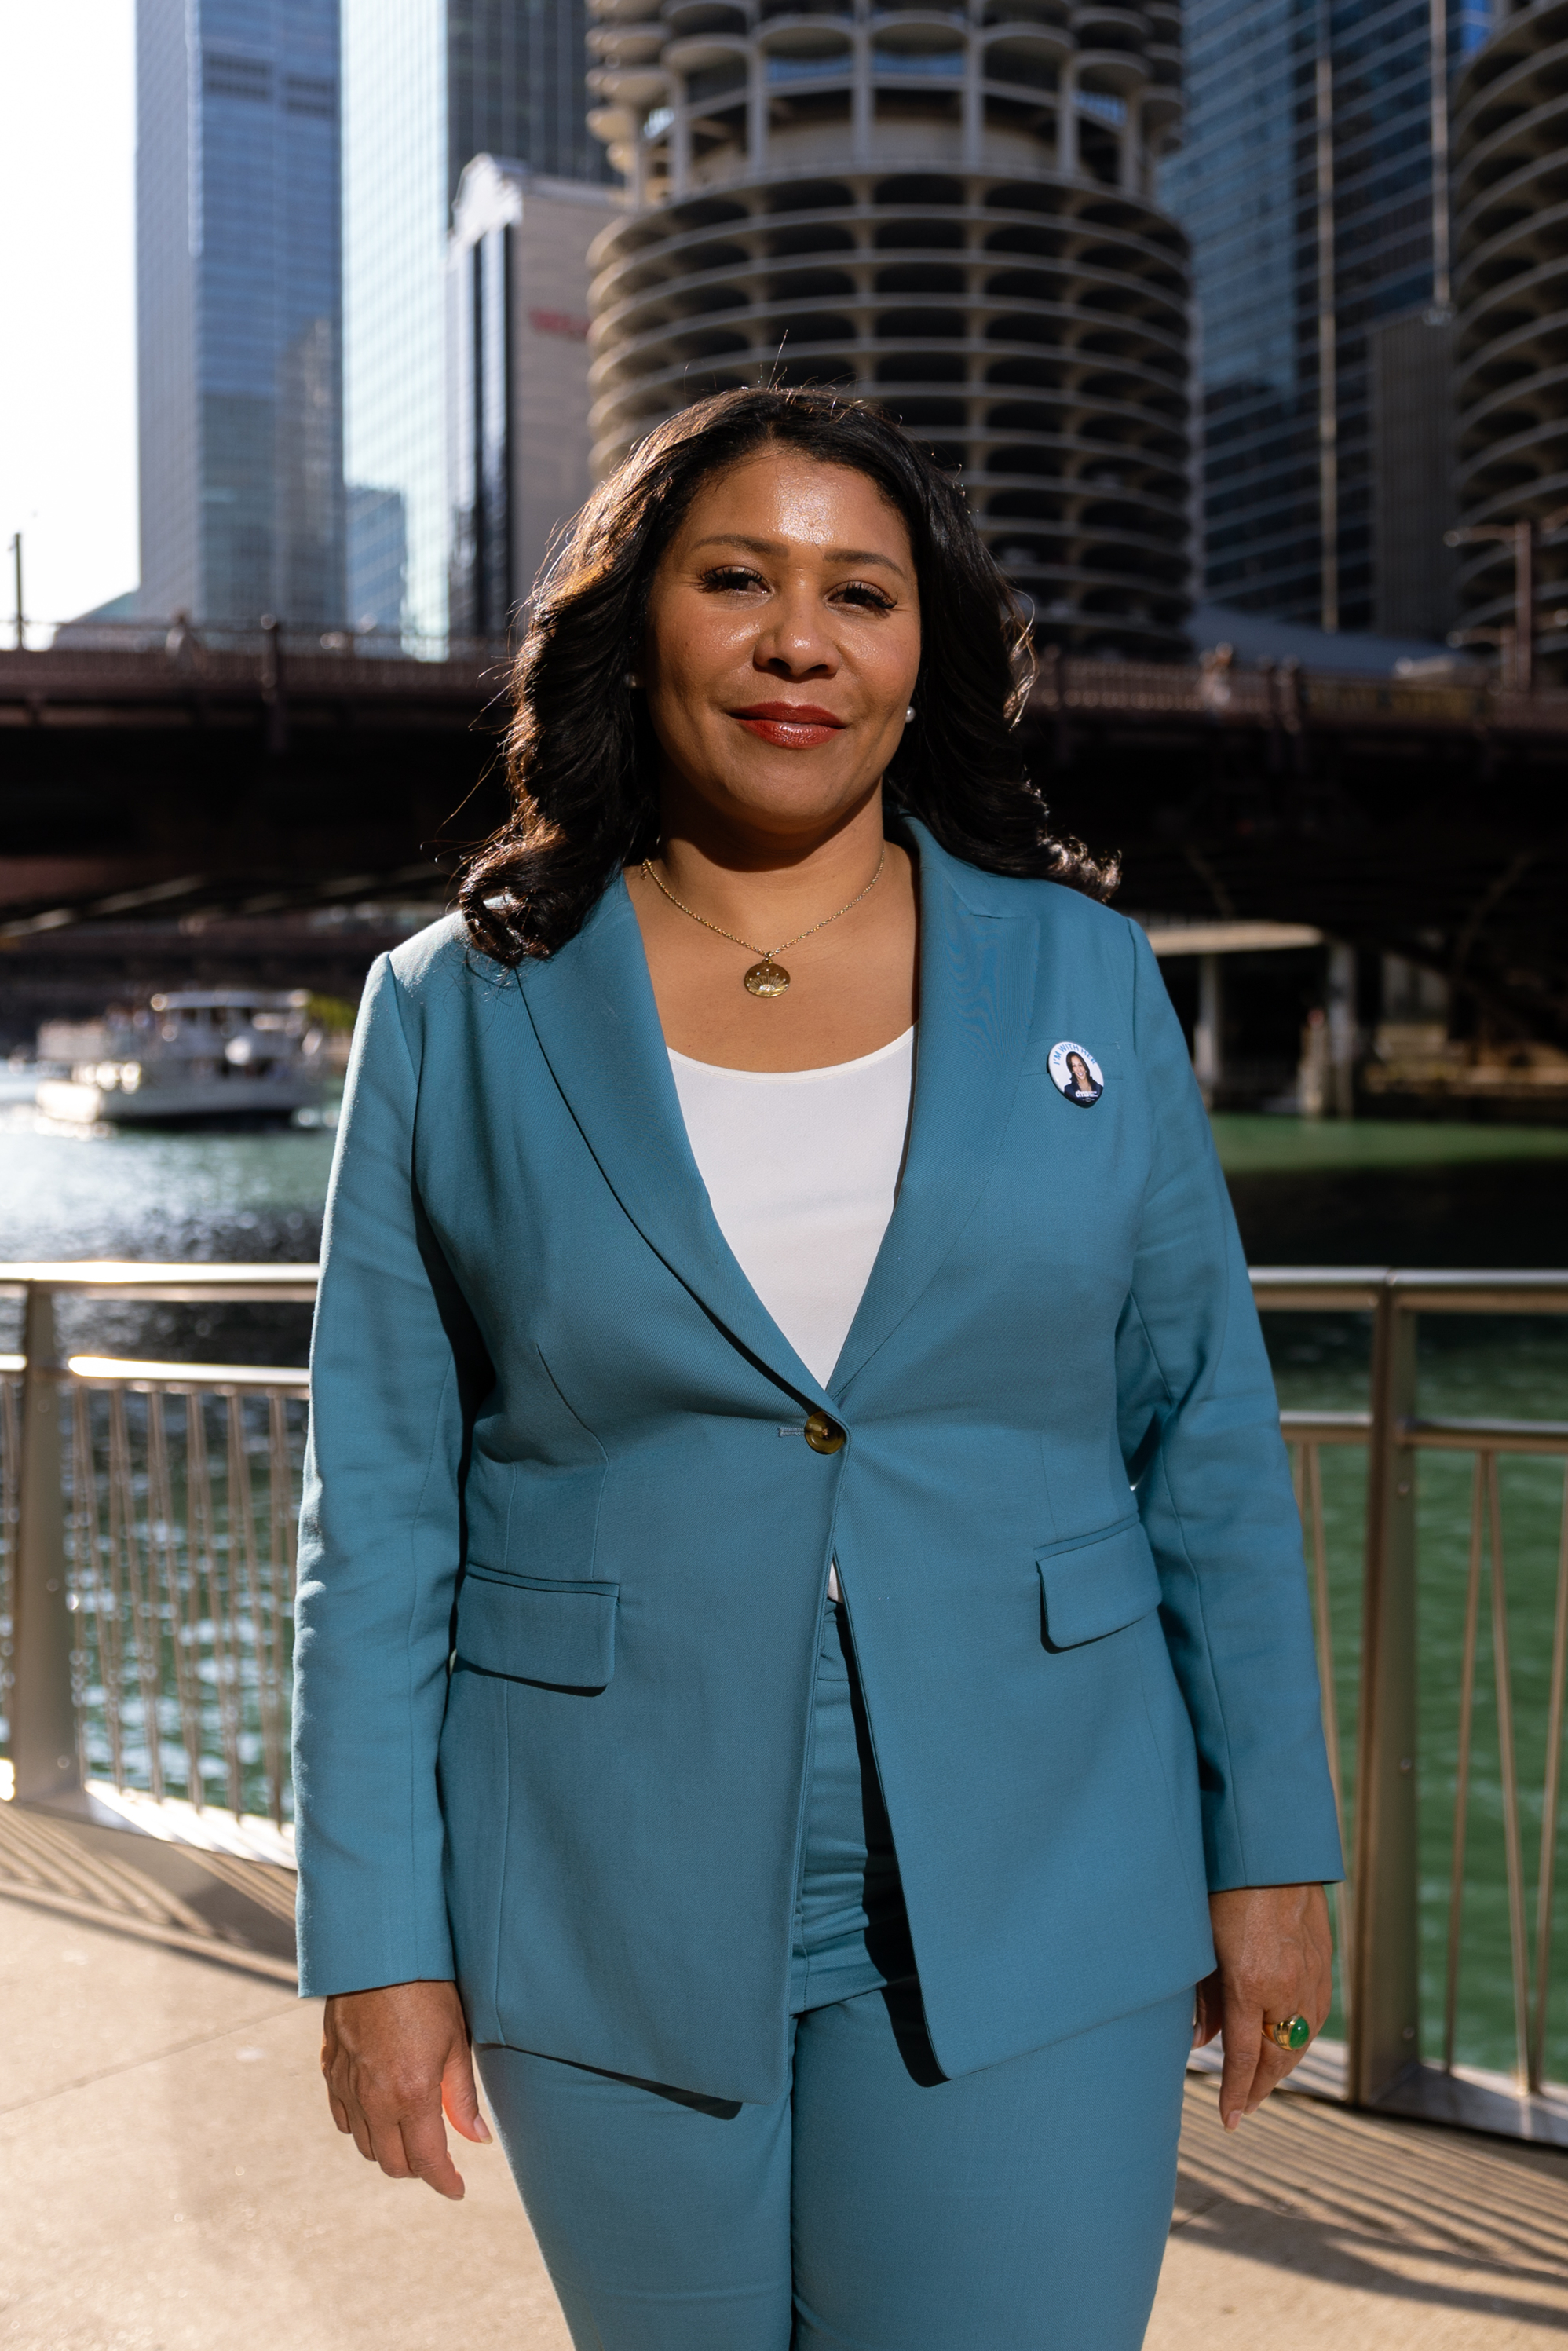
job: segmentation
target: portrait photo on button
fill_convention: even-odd
[[[1098,1063],[1086,1048],[1071,1040],[1061,1040],[1051,1049],[1048,1065],[1052,1081],[1066,1099],[1079,1106],[1087,1108],[1097,1102],[1103,1090],[1103,1075]]]

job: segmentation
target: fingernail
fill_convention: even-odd
[[[481,2143],[491,2143],[493,2136],[482,2115],[476,2115],[475,2121],[475,2138]]]
[[[1238,2128],[1241,2118],[1239,2112],[1232,2112],[1224,2117],[1224,2127],[1228,2131],[1233,2131]]]

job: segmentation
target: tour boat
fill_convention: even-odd
[[[105,1122],[126,1127],[243,1123],[251,1125],[283,1123],[320,1102],[326,1066],[324,1034],[311,1020],[308,993],[235,989],[187,989],[154,994],[146,1006],[67,1031],[60,1023],[56,1041],[41,1034],[42,1058],[69,1059],[70,1076],[40,1079],[36,1096],[37,1110],[47,1118],[79,1125]],[[51,1040],[70,1046],[68,1054],[49,1055]]]

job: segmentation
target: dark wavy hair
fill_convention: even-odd
[[[883,778],[890,808],[917,816],[947,852],[991,872],[1048,878],[1105,898],[1120,881],[1116,861],[1093,859],[1080,841],[1052,835],[1043,798],[1029,778],[1015,727],[1032,674],[1024,611],[976,531],[959,488],[906,434],[873,406],[818,389],[731,391],[693,404],[657,427],[591,496],[539,581],[514,673],[505,763],[513,802],[510,818],[465,863],[457,896],[473,946],[506,966],[552,953],[573,936],[618,871],[653,853],[659,841],[658,748],[642,695],[628,680],[640,654],[650,590],[659,559],[705,481],[771,444],[862,474],[903,517],[912,544],[921,605],[923,650],[911,722]]]

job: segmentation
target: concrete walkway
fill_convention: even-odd
[[[1278,2095],[1234,2136],[1219,2127],[1212,2080],[1189,2077],[1177,2208],[1146,2351],[1490,2351],[1561,2342],[1568,2330],[1568,2156],[1436,2126],[1364,2116],[1301,2095]]]
[[[460,2207],[381,2179],[329,2125],[316,2067],[318,2011],[275,1980],[19,1899],[0,1897],[0,2351],[569,2351],[568,2337],[497,2150],[462,2149],[468,2195]],[[1191,2082],[1181,2197],[1148,2351],[1372,2351],[1544,2346],[1568,2334],[1568,2158],[1406,2125],[1364,2121],[1302,2098],[1279,2099],[1235,2141],[1218,2129],[1212,2082]]]

